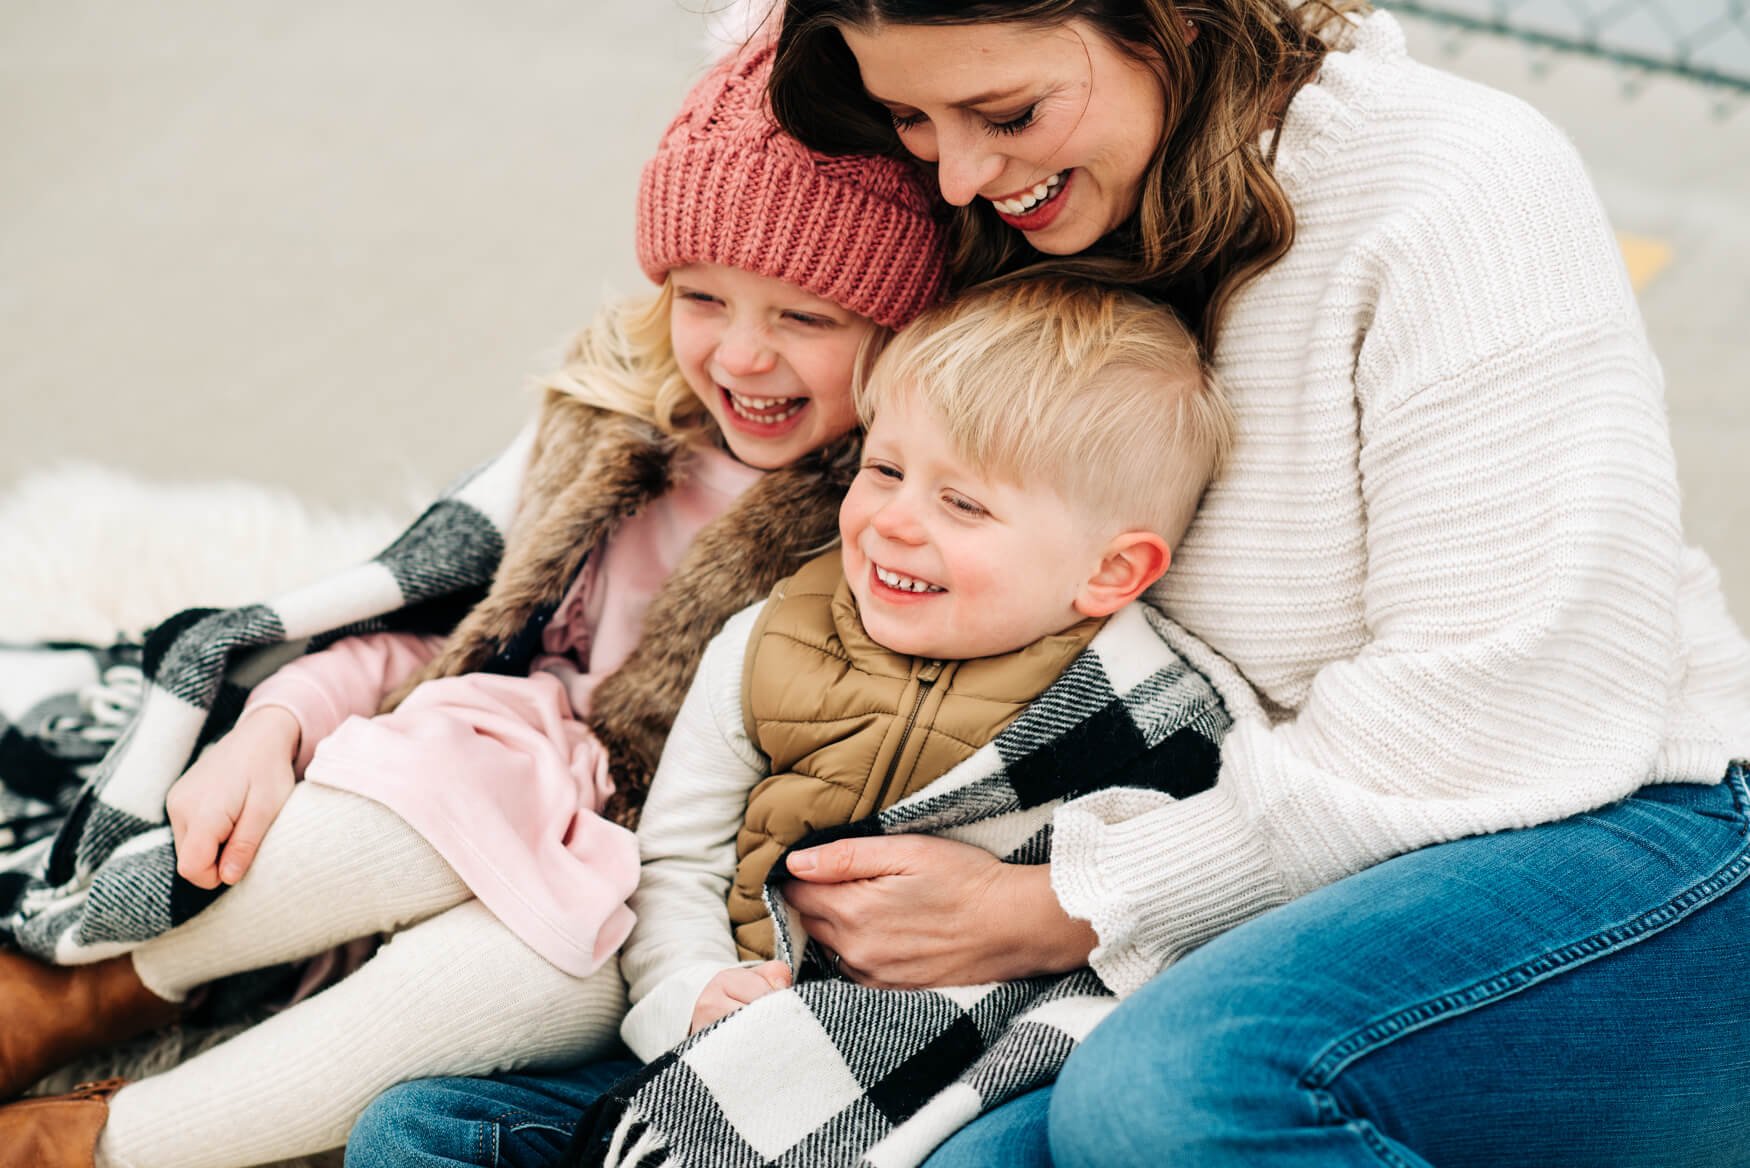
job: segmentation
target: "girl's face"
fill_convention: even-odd
[[[876,326],[869,320],[786,282],[721,265],[700,263],[676,268],[670,274],[674,295],[669,333],[682,375],[719,425],[734,457],[762,470],[782,467],[844,435],[858,424],[850,387],[859,347]]]
[[[1157,74],[1086,22],[1074,21],[1052,27],[1017,22],[968,25],[885,25],[842,29],[843,39],[857,60],[866,93],[889,110],[901,143],[917,157],[936,164],[942,197],[957,206],[983,198],[1039,252],[1064,256],[1082,251],[1118,226],[1136,209],[1145,171],[1165,131],[1165,97]]]

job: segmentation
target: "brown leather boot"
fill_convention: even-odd
[[[81,1056],[135,1037],[175,1021],[181,1008],[153,994],[139,981],[129,955],[80,966],[52,966],[16,952],[0,952],[0,1100],[14,1098],[36,1081]]]
[[[93,1168],[97,1142],[107,1120],[109,1099],[126,1083],[121,1078],[79,1085],[73,1092],[63,1095],[27,1099],[0,1106],[0,1168]]]

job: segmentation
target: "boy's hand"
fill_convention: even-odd
[[[688,1034],[695,1033],[748,1004],[775,991],[787,988],[792,984],[791,972],[785,962],[773,960],[754,967],[733,967],[721,971],[708,982],[695,1004]]]
[[[181,876],[204,890],[238,882],[250,866],[267,831],[296,784],[293,766],[302,733],[298,722],[288,711],[273,706],[251,711],[223,737],[205,749],[191,768],[173,785],[165,799]]]

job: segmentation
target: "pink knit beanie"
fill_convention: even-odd
[[[870,156],[831,156],[812,152],[780,129],[771,114],[765,93],[775,48],[769,40],[749,45],[719,62],[692,90],[642,173],[637,212],[638,261],[648,277],[659,284],[672,268],[695,262],[716,263],[783,280],[885,325],[898,329],[937,299],[945,282],[943,246],[928,187],[916,168],[900,160]]]

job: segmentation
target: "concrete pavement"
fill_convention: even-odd
[[[288,485],[307,499],[334,504],[393,502],[437,484],[501,445],[528,411],[525,378],[547,366],[560,339],[606,296],[644,287],[632,261],[631,206],[639,167],[705,53],[704,6],[688,0],[505,3],[168,0],[147,6],[79,0],[10,0],[0,8],[0,357],[6,416],[0,430],[0,484],[59,459],[80,458],[168,479],[246,478]],[[1478,38],[1453,59],[1438,29],[1409,25],[1419,56],[1526,96],[1574,136],[1645,278],[1641,301],[1665,368],[1689,534],[1715,554],[1739,619],[1749,622],[1750,418],[1750,108],[1719,120],[1707,94],[1657,79],[1631,101],[1608,66],[1560,58],[1539,78],[1518,46]]]

